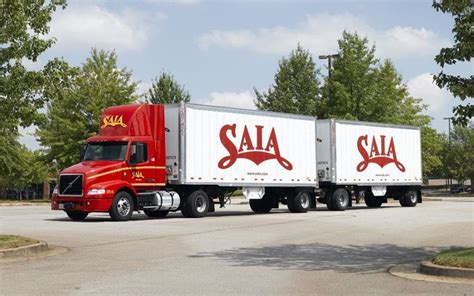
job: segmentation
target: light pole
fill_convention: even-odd
[[[452,121],[453,117],[444,117],[443,120],[448,120],[448,142],[450,148],[451,140],[451,119]],[[451,187],[452,185],[452,180],[449,175],[447,181],[447,188],[448,186]]]
[[[331,75],[332,63],[332,59],[341,57],[340,56],[340,54],[336,53],[338,54],[325,55],[321,55],[320,54],[319,59],[323,60],[327,59],[328,61],[328,81],[329,85],[328,90],[328,116],[330,115],[332,100],[331,101],[332,90]]]
[[[445,117],[442,119],[447,120],[448,120],[448,142],[451,143],[451,120],[454,118],[452,117]]]

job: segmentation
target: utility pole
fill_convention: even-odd
[[[341,57],[340,56],[340,54],[336,53],[338,54],[325,55],[321,55],[320,54],[319,59],[323,60],[327,59],[328,61],[328,81],[329,85],[328,92],[328,117],[332,108],[331,109],[333,101],[332,99],[331,101],[332,91],[331,73],[332,65],[332,59]]]

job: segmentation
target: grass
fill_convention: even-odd
[[[466,268],[474,268],[474,248],[466,248],[464,249],[452,249],[444,251],[439,254],[433,259],[433,263],[440,265],[446,266]]]
[[[14,248],[25,246],[33,244],[38,243],[38,241],[34,239],[24,237],[15,235],[0,235],[0,250]]]

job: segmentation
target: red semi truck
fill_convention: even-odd
[[[214,201],[223,202],[228,194],[240,188],[255,213],[266,213],[284,203],[291,212],[305,212],[316,206],[316,191],[321,193],[319,200],[332,210],[344,210],[352,204],[351,194],[364,194],[367,206],[378,207],[390,197],[400,200],[401,206],[414,206],[421,201],[420,187],[421,183],[420,134],[417,128],[332,120],[320,121],[308,116],[180,103],[173,105],[126,105],[107,108],[101,116],[98,135],[87,139],[85,148],[81,155],[81,162],[60,172],[58,185],[54,190],[51,206],[53,210],[64,210],[72,220],[84,220],[90,212],[108,212],[113,220],[122,221],[129,220],[134,211],[142,211],[150,217],[164,217],[171,211],[181,211],[185,217],[202,217],[214,210]]]

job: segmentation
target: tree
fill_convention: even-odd
[[[471,179],[471,192],[473,192],[474,186],[474,128],[472,127],[466,127],[456,126],[451,134],[451,140],[446,143],[443,162],[447,172],[448,177],[454,178],[462,182],[468,179]]]
[[[44,105],[43,97],[38,95],[44,83],[42,71],[31,71],[26,69],[23,64],[25,60],[35,62],[40,54],[50,47],[54,42],[54,38],[45,38],[48,32],[52,13],[59,7],[65,8],[65,0],[56,0],[54,1],[20,1],[2,1],[0,5],[0,24],[2,32],[0,36],[0,88],[0,119],[0,137],[16,131],[19,124],[27,127],[36,120],[37,110]]]
[[[447,142],[446,138],[442,134],[438,134],[435,129],[428,126],[421,127],[422,162],[422,168],[423,174],[425,178],[432,177],[438,177],[436,178],[444,177],[443,170],[443,151]]]
[[[148,102],[154,104],[161,104],[178,103],[182,101],[189,102],[191,98],[189,92],[185,90],[183,86],[178,83],[171,74],[163,72],[159,77],[154,79],[146,97]]]
[[[375,46],[369,46],[368,38],[362,38],[356,33],[350,33],[343,31],[342,38],[338,41],[340,57],[334,61],[334,67],[332,71],[331,81],[326,80],[324,96],[334,108],[329,109],[329,116],[338,118],[389,123],[423,126],[430,122],[430,117],[419,114],[425,106],[421,105],[421,100],[411,97],[401,75],[399,74],[390,60],[381,61],[375,58]],[[329,93],[330,84],[332,87]]]
[[[46,70],[47,76],[47,84],[43,94],[48,101],[45,121],[39,124],[37,134],[41,143],[46,148],[46,158],[50,161],[56,158],[59,168],[63,168],[79,161],[80,148],[88,137],[95,135],[98,131],[100,115],[103,109],[110,106],[132,103],[138,98],[134,95],[137,84],[130,81],[132,73],[125,68],[121,69],[117,67],[117,58],[116,53],[93,49],[91,55],[81,67],[70,67],[64,60],[54,59]]]
[[[474,98],[474,74],[469,77],[462,77],[459,75],[445,73],[443,68],[447,65],[453,65],[458,62],[469,62],[474,56],[474,32],[473,28],[474,18],[474,6],[470,0],[442,0],[438,1],[433,1],[433,8],[444,13],[451,13],[454,17],[454,26],[452,30],[454,37],[454,45],[451,47],[442,48],[439,53],[434,59],[442,68],[441,72],[434,76],[435,83],[441,88],[446,87],[455,97],[459,97],[462,101]],[[474,115],[474,106],[469,103],[466,106],[460,105],[454,108],[455,118],[453,123],[465,126]]]
[[[279,68],[274,78],[274,84],[269,88],[267,93],[261,93],[254,88],[256,96],[255,103],[258,109],[271,111],[320,116],[324,114],[326,107],[320,98],[320,83],[317,77],[319,73],[309,52],[298,45],[296,49],[292,51],[288,57],[279,61]]]
[[[339,50],[339,58],[334,59],[331,80],[327,76],[323,94],[329,105],[328,116],[339,118],[359,120],[371,120],[370,115],[377,114],[370,109],[377,106],[372,105],[375,100],[374,95],[376,92],[376,72],[378,60],[375,56],[375,46],[369,46],[367,38],[361,38],[357,33],[353,34],[343,31],[341,40],[338,40]]]

